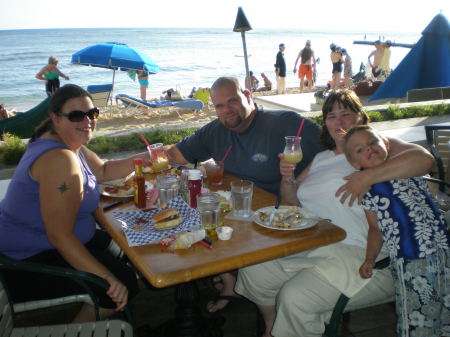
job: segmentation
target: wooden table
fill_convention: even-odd
[[[217,315],[210,318],[204,318],[198,306],[199,293],[196,284],[190,281],[236,269],[313,248],[341,241],[345,238],[345,231],[327,221],[321,221],[314,227],[303,230],[274,230],[265,228],[249,221],[224,220],[224,224],[234,228],[233,237],[228,241],[222,241],[213,238],[213,248],[209,249],[199,244],[194,245],[188,249],[171,251],[164,247],[155,244],[136,247],[129,247],[121,227],[121,223],[114,218],[112,211],[108,211],[98,219],[121,248],[133,264],[154,287],[160,288],[176,285],[175,298],[177,305],[175,312],[175,318],[158,329],[158,335],[168,337],[189,337],[222,336],[221,325],[216,322]],[[255,186],[253,196],[252,209],[257,210],[263,207],[274,205],[275,201],[275,196]],[[208,187],[212,190],[229,190],[229,182],[237,178],[225,174],[224,185],[219,187]],[[119,210],[135,209],[131,201],[114,209]],[[100,203],[103,207],[115,200],[111,198],[106,198]],[[155,179],[152,175],[146,179]]]
[[[129,247],[119,221],[114,218],[112,211],[107,211],[104,217],[104,226],[134,265],[153,286],[161,288],[193,280],[258,263],[317,247],[341,241],[345,238],[345,231],[327,221],[321,221],[313,228],[302,230],[275,230],[264,228],[254,223],[246,221],[224,220],[224,224],[234,228],[233,237],[228,241],[219,241],[217,238],[213,239],[213,248],[209,249],[199,244],[195,244],[190,249],[171,251],[157,244],[135,247]],[[255,186],[253,196],[252,209],[256,210],[263,207],[274,205],[275,196]],[[211,190],[229,190],[229,182],[235,178],[229,175],[225,175],[223,187],[210,187]],[[126,210],[134,207],[131,202],[113,210]],[[112,199],[102,200],[102,206],[111,203]]]

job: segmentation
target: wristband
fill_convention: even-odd
[[[297,184],[296,180],[292,177],[287,178],[289,179],[282,179],[281,182],[282,183],[289,185],[297,185]]]

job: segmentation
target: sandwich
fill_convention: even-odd
[[[178,210],[176,207],[172,208],[165,209],[158,213],[154,215],[152,219],[154,226],[155,230],[166,230],[175,228],[183,222],[183,217],[179,215]]]

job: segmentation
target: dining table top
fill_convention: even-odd
[[[316,225],[310,228],[299,230],[276,230],[263,227],[252,221],[231,220],[224,218],[223,224],[234,228],[231,240],[223,241],[213,238],[212,249],[196,243],[187,249],[172,250],[159,244],[149,244],[141,246],[130,247],[122,228],[123,222],[118,221],[113,214],[114,211],[127,211],[136,210],[134,203],[131,201],[106,212],[100,212],[97,219],[122,249],[127,257],[140,272],[154,287],[161,288],[178,284],[240,268],[250,265],[293,254],[302,251],[330,244],[343,240],[346,235],[344,230],[325,220],[319,220]],[[252,205],[253,210],[274,205],[276,196],[254,185]],[[229,181],[240,179],[225,173],[223,186],[216,187],[205,185],[212,191],[222,190],[229,191]],[[101,208],[117,199],[106,197],[102,197],[100,204]],[[146,175],[146,179],[154,179],[154,175]]]

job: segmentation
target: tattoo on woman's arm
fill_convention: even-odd
[[[62,194],[68,190],[68,187],[65,182],[57,188],[60,192]]]

